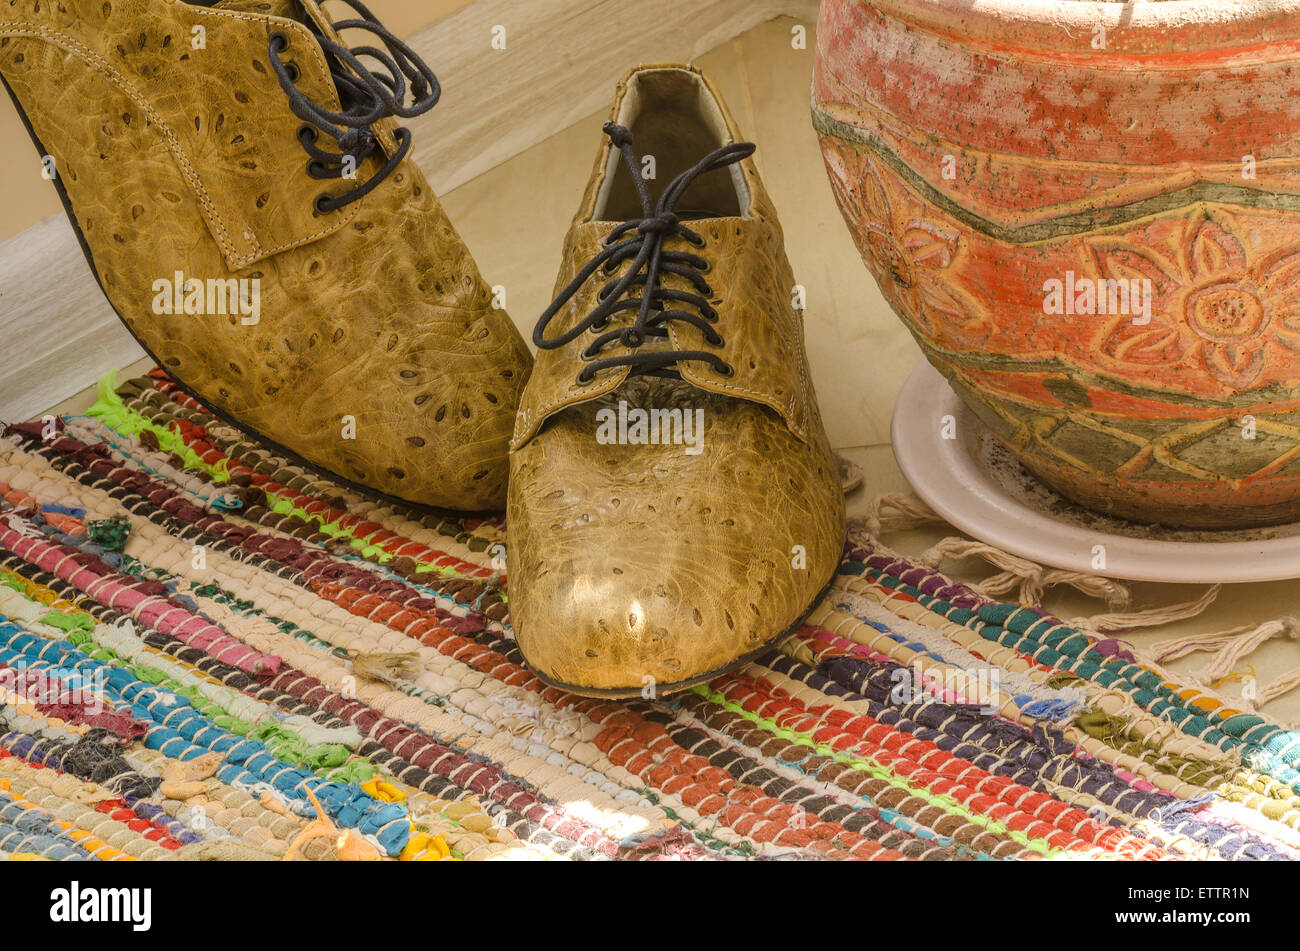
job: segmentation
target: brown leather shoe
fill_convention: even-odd
[[[524,658],[545,681],[579,693],[612,697],[669,692],[705,680],[766,650],[791,632],[828,584],[843,552],[844,506],[837,470],[817,408],[804,350],[802,319],[791,303],[794,282],[773,208],[731,117],[711,84],[692,66],[639,67],[623,80],[587,192],[567,237],[556,299],[536,326],[537,362],[524,394],[512,444],[508,513],[511,623]],[[654,156],[656,179],[644,181],[645,156]]]
[[[0,72],[42,153],[53,157],[59,191],[102,289],[140,344],[187,390],[228,420],[336,477],[412,503],[458,510],[500,509],[504,502],[510,427],[530,363],[528,350],[504,311],[493,309],[489,289],[409,152],[411,134],[394,123],[432,108],[440,91],[429,68],[354,1],[356,16],[332,25],[314,0],[226,0],[211,7],[169,0],[15,0],[0,5]],[[335,28],[369,31],[373,51],[348,51]]]

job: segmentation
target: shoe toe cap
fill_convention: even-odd
[[[571,422],[548,429],[512,456],[508,547],[512,626],[525,659],[547,679],[578,689],[636,691],[653,684],[663,688],[699,680],[771,645],[796,624],[828,582],[842,555],[843,504],[830,451],[801,443],[759,407],[736,411],[751,417],[759,433],[744,429],[731,441],[693,457],[679,447],[599,445],[585,426]]]

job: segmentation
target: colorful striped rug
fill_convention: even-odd
[[[117,861],[200,858],[432,860],[532,859],[723,860],[1291,859],[1300,854],[1300,735],[1139,661],[1118,642],[1076,630],[1039,610],[989,599],[862,536],[851,539],[837,584],[792,640],[751,665],[680,695],[619,703],[579,698],[542,685],[523,665],[510,637],[502,520],[420,517],[373,502],[287,462],[216,419],[157,371],[114,389],[107,380],[88,415],[9,426],[0,442],[0,858]]]

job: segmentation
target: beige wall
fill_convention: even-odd
[[[12,173],[28,165],[38,172],[39,158],[8,96],[0,93],[0,167],[11,172],[0,176],[0,206],[5,212],[0,218],[0,240],[6,239],[49,216],[63,213],[54,186],[37,178],[41,187],[33,187],[33,176]],[[366,4],[385,26],[399,36],[405,37],[469,4],[470,0],[366,0]],[[349,14],[344,4],[327,4],[325,8],[340,20]],[[430,63],[436,72],[438,64]]]

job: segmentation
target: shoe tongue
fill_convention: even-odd
[[[678,209],[674,212],[680,221],[697,221],[719,217],[718,213],[704,210],[688,210]]]
[[[294,4],[303,12],[297,18],[312,25],[323,35],[338,44],[345,45],[339,35],[334,29],[331,18],[326,14],[318,0],[299,0]]]

